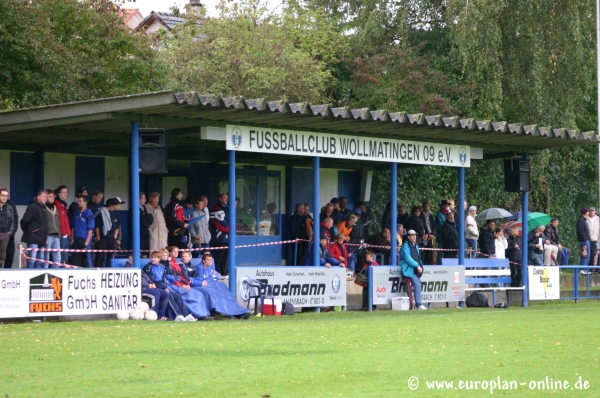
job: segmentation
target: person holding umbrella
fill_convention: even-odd
[[[495,235],[494,237],[495,229],[495,221],[489,218],[486,222],[486,227],[482,229],[480,234],[479,239],[480,252],[486,255],[486,258],[495,258]]]
[[[531,258],[533,266],[544,266],[543,262],[545,241],[543,233],[546,228],[542,225],[538,225],[534,230],[529,233],[528,244],[532,254]]]

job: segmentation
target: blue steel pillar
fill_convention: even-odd
[[[315,216],[313,222],[313,248],[312,252],[313,258],[313,265],[317,267],[320,266],[320,241],[319,237],[320,233],[320,225],[318,209],[320,209],[319,205],[320,199],[320,157],[313,157],[313,186],[314,184],[313,193],[313,213]],[[314,312],[320,313],[320,307],[316,307]]]
[[[132,234],[132,247],[133,267],[139,269],[141,256],[140,251],[140,213],[139,209],[140,189],[139,174],[140,170],[139,161],[139,126],[138,122],[131,122],[131,189],[130,210],[132,213],[132,224],[131,228]]]
[[[314,216],[313,225],[313,246],[312,253],[313,257],[312,261],[314,266],[320,266],[320,252],[319,248],[320,240],[320,228],[319,213],[317,209],[320,209],[320,158],[315,156],[313,159],[313,182],[314,186],[313,191],[313,212]],[[309,245],[311,244],[309,241]]]
[[[466,217],[464,208],[465,194],[465,168],[460,166],[459,171],[459,195],[457,207],[457,214],[458,220],[454,220],[458,222],[459,245],[458,248],[458,260],[459,258],[458,264],[461,266],[465,264],[465,219]]]
[[[391,229],[390,231],[391,235],[390,262],[391,266],[398,266],[397,251],[397,163],[391,163],[391,196],[390,200],[391,204]]]
[[[522,241],[521,245],[522,253],[522,269],[521,273],[522,277],[522,283],[524,287],[522,298],[522,306],[527,308],[528,304],[528,236],[528,192],[522,192]],[[529,158],[528,153],[523,153],[523,160],[528,160]]]
[[[228,255],[229,285],[230,292],[236,296],[236,248],[235,250],[236,242],[236,208],[235,204],[236,192],[236,154],[234,150],[230,150],[229,153],[228,173],[229,197],[229,218],[228,223],[229,227],[228,244],[229,248]]]

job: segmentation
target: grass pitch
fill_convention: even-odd
[[[600,345],[598,320],[600,301],[535,303],[528,308],[490,309],[437,309],[415,312],[376,311],[372,313],[356,312],[311,313],[277,318],[252,318],[246,322],[237,320],[185,323],[138,321],[53,322],[0,325],[0,344],[3,359],[0,371],[0,397],[170,397],[174,396],[239,397],[319,397],[464,396],[513,395],[538,397],[542,395],[600,397]]]

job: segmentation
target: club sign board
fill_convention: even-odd
[[[108,269],[41,269],[0,271],[0,318],[17,318],[43,316],[56,316],[106,314],[114,314],[120,311],[135,309],[141,301],[140,269]]]
[[[254,279],[273,286],[273,296],[279,297],[282,302],[290,302],[296,307],[345,306],[346,302],[346,273],[344,268],[339,267],[237,267],[236,271],[237,291],[237,302],[245,308],[248,304],[249,296],[257,292],[245,282],[251,279]]]
[[[333,158],[350,158],[358,160],[403,163],[434,166],[470,167],[470,146],[420,142],[378,137],[364,137],[279,129],[272,129],[235,125],[226,125],[226,149],[237,151]]]
[[[436,302],[453,302],[464,301],[465,297],[465,266],[425,266],[421,279],[422,293],[422,299],[423,303]],[[373,274],[373,289],[371,293],[374,305],[381,304],[390,304],[393,298],[402,296],[406,296],[405,286],[401,286],[402,280],[401,267],[381,266],[371,267]]]

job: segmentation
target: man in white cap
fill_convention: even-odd
[[[95,217],[95,228],[96,250],[116,250],[121,243],[119,239],[120,223],[118,212],[120,205],[126,203],[118,197],[111,198],[106,201],[106,207],[100,207],[98,213]],[[97,253],[94,262],[94,267],[109,267],[110,255],[106,256],[106,253]],[[105,257],[107,260],[105,263]]]
[[[422,275],[423,269],[419,248],[416,242],[417,238],[417,232],[411,229],[407,234],[407,241],[402,245],[401,254],[401,264],[403,276],[405,278],[410,278],[412,287],[414,294],[415,304],[415,308],[419,310],[428,310],[422,303],[421,286],[420,276]]]
[[[465,235],[465,241],[467,246],[472,250],[471,254],[471,258],[475,258],[475,253],[477,249],[477,243],[479,236],[479,232],[477,224],[475,218],[477,215],[477,210],[476,206],[469,206],[469,213],[466,217],[465,226],[466,226]]]

